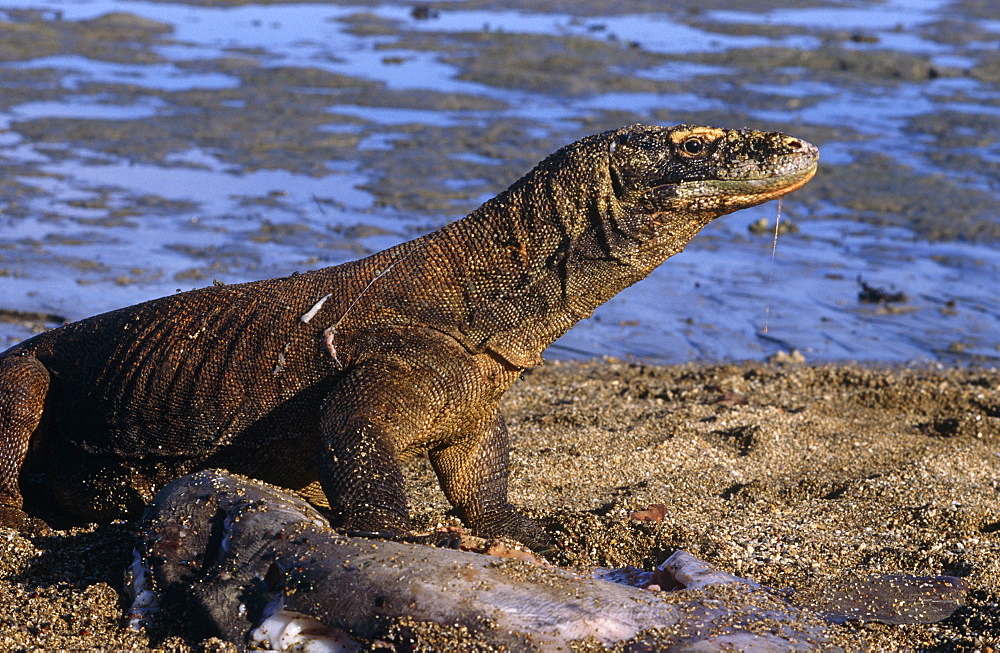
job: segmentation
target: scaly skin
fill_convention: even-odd
[[[0,354],[0,524],[28,530],[36,523],[25,512],[20,480],[23,469],[44,470],[60,507],[78,520],[104,521],[138,514],[158,487],[190,471],[218,467],[300,491],[321,505],[328,502],[334,522],[344,529],[400,534],[410,528],[399,460],[425,450],[449,499],[476,535],[509,535],[535,547],[546,543],[545,533],[507,501],[508,437],[497,403],[525,368],[542,363],[541,352],[582,317],[680,251],[713,218],[778,197],[803,185],[815,172],[819,152],[809,143],[781,134],[687,126],[651,127],[638,125],[585,138],[554,153],[516,183],[469,216],[428,235],[358,261],[284,278],[193,290],[88,318],[34,337]]]

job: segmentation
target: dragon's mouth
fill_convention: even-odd
[[[733,179],[707,180],[701,183],[712,188],[724,194],[735,195],[781,195],[798,189],[810,180],[816,173],[819,161],[815,161],[806,167],[800,170],[783,174],[755,179]]]
[[[688,197],[714,197],[727,204],[748,205],[758,204],[787,194],[803,186],[815,175],[819,162],[815,160],[808,165],[798,170],[781,174],[757,178],[725,179],[708,179],[682,182],[675,186],[675,196]]]

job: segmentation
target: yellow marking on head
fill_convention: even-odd
[[[699,136],[707,140],[716,140],[723,137],[725,132],[721,129],[709,127],[693,127],[685,129],[678,129],[670,133],[670,138],[673,143],[678,145],[687,139],[693,136]]]

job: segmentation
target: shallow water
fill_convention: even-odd
[[[236,6],[102,0],[5,0],[0,21],[0,350],[44,327],[211,282],[259,279],[343,262],[434,229],[474,209],[556,148],[583,135],[633,122],[690,122],[784,130],[821,145],[822,161],[818,179],[785,200],[783,218],[799,228],[780,237],[772,265],[772,233],[749,228],[776,215],[774,203],[724,217],[648,279],[615,298],[553,346],[548,357],[615,356],[657,361],[762,359],[780,350],[798,349],[810,360],[920,361],[995,361],[1000,355],[1000,223],[996,206],[1000,189],[1000,23],[976,0],[865,3],[785,1],[763,12],[721,2],[612,15],[536,0],[520,11],[498,10],[485,1],[437,3],[419,20],[411,4],[283,3]],[[861,304],[859,280],[906,296],[906,302]]]

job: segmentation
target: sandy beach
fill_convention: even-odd
[[[506,396],[505,409],[513,439],[512,498],[534,516],[548,518],[562,546],[548,557],[563,567],[636,566],[647,570],[681,548],[723,569],[781,592],[794,606],[817,606],[828,591],[857,579],[889,574],[959,576],[967,585],[966,605],[945,621],[926,625],[887,625],[854,621],[828,627],[827,636],[847,649],[996,650],[1000,642],[1000,373],[995,369],[876,369],[868,367],[747,364],[740,365],[655,367],[607,360],[584,363],[554,363],[531,372]],[[135,525],[121,523],[25,537],[8,530],[0,533],[0,647],[5,650],[129,648],[168,650],[216,650],[226,644],[191,639],[181,623],[162,624],[146,632],[129,631],[124,618],[128,603],[123,580]],[[425,459],[408,464],[412,509],[419,527],[455,524]],[[629,515],[657,503],[667,507],[661,521],[638,521]],[[416,650],[434,650],[445,634],[425,628]]]
[[[1000,308],[998,300],[1000,68],[994,0],[849,3],[820,0],[786,0],[768,7],[744,0],[582,2],[466,0],[460,3],[198,0],[167,2],[6,0],[0,20],[0,351],[46,328],[181,290],[285,275],[352,260],[443,226],[491,198],[553,150],[584,135],[635,123],[688,123],[781,130],[817,144],[823,153],[819,176],[783,202],[781,238],[774,247],[775,204],[731,215],[705,230],[688,251],[609,303],[550,349],[551,364],[527,372],[503,400],[512,442],[511,500],[545,521],[560,545],[548,558],[564,568],[653,567],[681,548],[720,569],[770,587],[776,600],[823,611],[850,585],[886,575],[959,577],[966,587],[964,603],[940,623],[891,625],[857,620],[823,626],[829,642],[846,650],[997,651],[1000,647]],[[138,523],[114,523],[28,536],[0,529],[0,650],[233,650],[233,645],[193,636],[181,618],[130,631],[124,577]],[[456,525],[425,457],[407,465],[411,512],[419,529]],[[395,624],[415,636],[414,650],[489,650],[447,628]],[[743,362],[794,349],[804,352],[807,363]],[[873,304],[858,300],[866,285],[886,291]]]

